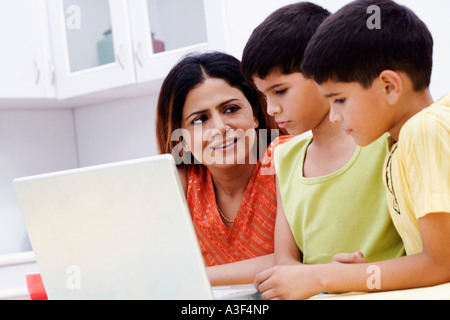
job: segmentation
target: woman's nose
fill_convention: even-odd
[[[210,129],[214,129],[223,133],[226,132],[227,129],[229,129],[229,126],[226,120],[227,119],[225,119],[219,115],[217,115],[213,117],[213,127]]]
[[[217,116],[213,116],[211,120],[210,118],[209,124],[204,133],[204,140],[208,140],[210,141],[215,137],[214,139],[222,139],[226,136],[226,132],[230,129],[230,127],[227,122],[224,118],[218,115]]]

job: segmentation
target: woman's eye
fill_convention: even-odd
[[[235,106],[229,106],[231,107],[227,107],[224,112],[225,113],[233,113],[237,112],[240,108],[241,107]]]
[[[194,119],[192,122],[193,125],[199,125],[204,124],[202,123],[208,119],[205,118],[207,117],[203,115],[201,116],[200,116]]]

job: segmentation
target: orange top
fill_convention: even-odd
[[[263,160],[255,165],[254,170],[249,182],[238,212],[230,229],[224,224],[218,211],[211,173],[204,165],[190,166],[187,171],[187,200],[203,256],[207,266],[220,265],[274,253],[274,230],[276,214],[276,191],[275,178],[272,163],[273,149],[278,145],[288,141],[290,137],[284,136],[275,140],[269,147]]]

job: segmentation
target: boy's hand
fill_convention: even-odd
[[[332,262],[337,263],[367,263],[368,261],[364,259],[364,255],[361,251],[357,251],[353,253],[340,253],[333,256]]]
[[[317,294],[321,293],[318,284],[310,271],[314,270],[308,266],[301,264],[296,265],[282,266],[276,266],[266,270],[256,275],[254,284],[264,300],[288,300],[305,299]]]

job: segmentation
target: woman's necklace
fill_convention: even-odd
[[[233,224],[234,222],[234,220],[230,220],[226,218],[224,214],[222,212],[219,206],[218,207],[218,203],[217,205],[216,203],[218,211],[222,218],[227,222]]]

